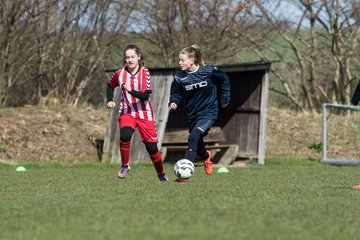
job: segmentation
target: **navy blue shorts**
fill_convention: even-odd
[[[202,118],[195,122],[190,125],[189,133],[190,132],[195,128],[198,129],[203,135],[207,134],[210,129],[213,125],[215,121],[215,119],[208,119]]]

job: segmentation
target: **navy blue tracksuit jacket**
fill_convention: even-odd
[[[221,92],[221,104],[225,104],[230,102],[230,84],[228,76],[224,72],[213,66],[205,66],[199,65],[198,71],[192,72],[181,71],[177,72],[171,85],[170,100],[169,104],[173,102],[179,105],[180,101],[185,101],[186,112],[186,116],[189,127],[200,117],[216,120],[218,115],[217,86],[219,87]]]

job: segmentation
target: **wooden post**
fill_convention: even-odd
[[[268,70],[266,70],[262,79],[261,99],[260,108],[260,115],[259,130],[259,134],[258,155],[258,164],[264,165],[265,163],[266,142],[266,138],[267,134],[266,135],[267,121],[268,100],[268,87],[269,83]]]
[[[117,105],[115,107],[109,110],[108,119],[108,123],[105,138],[104,136],[104,141],[102,158],[102,162],[109,163],[109,162],[114,163],[121,163],[121,161],[119,151],[119,138],[120,136],[118,123],[119,109],[120,94],[118,86],[114,91],[114,101]]]
[[[228,165],[232,164],[235,160],[238,154],[239,149],[239,145],[237,144],[229,144],[228,147],[223,149],[224,152],[218,163],[219,164],[224,165]]]

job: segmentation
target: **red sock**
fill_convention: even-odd
[[[164,173],[163,166],[162,156],[159,150],[158,152],[153,155],[150,155],[150,157],[155,168],[157,173],[159,174],[163,174]]]
[[[122,163],[122,166],[126,165],[126,167],[129,163],[130,157],[130,141],[128,142],[124,142],[120,141],[120,151]]]

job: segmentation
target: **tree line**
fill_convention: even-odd
[[[194,42],[200,46],[209,64],[226,64],[260,60],[272,61],[270,90],[279,96],[283,105],[302,111],[320,111],[321,102],[349,103],[352,89],[358,81],[359,53],[359,0],[344,1],[338,0],[276,0],[272,1],[258,0],[201,0],[197,1],[179,0],[72,0],[0,0],[0,82],[0,105],[4,107],[54,102],[74,106],[84,103],[98,105],[103,104],[106,82],[109,77],[104,69],[122,67],[122,49],[129,43],[135,43],[143,49],[147,57],[146,64],[151,67],[162,67],[177,66],[179,49]]]

